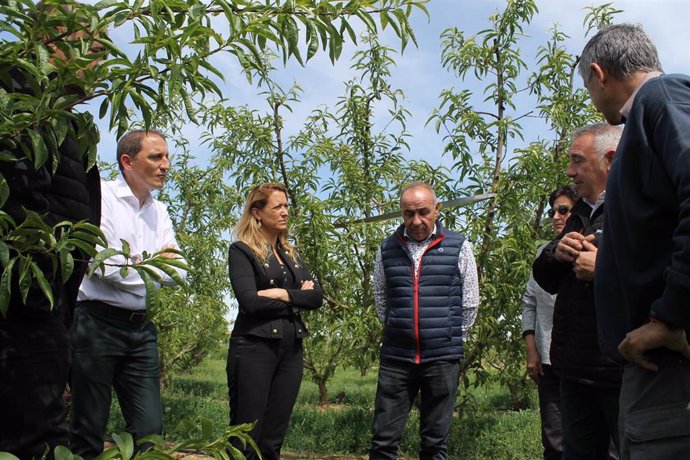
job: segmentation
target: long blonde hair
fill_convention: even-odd
[[[233,234],[237,240],[247,244],[258,259],[265,264],[272,252],[271,245],[265,241],[259,222],[252,214],[252,209],[263,209],[267,204],[269,196],[276,191],[284,193],[288,198],[287,188],[282,184],[276,183],[264,183],[254,187],[250,192],[245,203],[242,215],[233,229]],[[296,262],[296,252],[293,246],[289,243],[287,229],[279,234],[278,241],[287,254]]]

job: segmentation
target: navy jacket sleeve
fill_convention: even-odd
[[[651,314],[673,327],[690,328],[690,309],[687,304],[690,297],[690,135],[688,131],[690,124],[690,88],[677,84],[668,84],[663,87],[669,102],[659,107],[651,126],[649,137],[654,151],[660,158],[675,190],[678,207],[677,211],[678,219],[672,238],[674,250],[671,254],[670,264],[665,273],[665,288],[660,298],[652,303]]]
[[[547,245],[533,264],[533,276],[538,285],[547,292],[551,294],[556,294],[563,279],[572,269],[572,264],[556,260],[555,255],[555,251],[562,235],[561,235]]]
[[[250,249],[241,243],[233,243],[229,249],[229,272],[231,284],[240,309],[247,315],[278,318],[281,317],[287,317],[291,315],[290,307],[287,303],[258,295],[257,291],[269,287],[257,286],[257,280],[259,277],[255,271],[253,260],[250,260],[254,256],[249,254]]]

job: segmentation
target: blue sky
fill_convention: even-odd
[[[491,25],[488,18],[495,11],[504,9],[505,0],[431,0],[427,6],[431,16],[429,21],[422,12],[413,12],[412,23],[419,46],[410,45],[403,54],[394,55],[396,63],[391,80],[392,87],[400,89],[408,96],[404,106],[412,113],[407,125],[411,135],[409,158],[424,158],[435,164],[450,161],[441,157],[443,146],[442,135],[436,133],[431,125],[425,127],[425,122],[439,102],[439,94],[444,88],[469,89],[479,95],[484,85],[471,80],[461,81],[442,68],[440,61],[440,33],[448,27],[457,27],[470,36]],[[622,0],[612,2],[616,8],[624,10],[617,18],[616,22],[640,23],[656,43],[664,70],[669,73],[690,73],[690,0]],[[294,112],[285,118],[287,134],[297,132],[309,112],[318,107],[334,107],[344,88],[343,83],[354,76],[350,59],[356,47],[347,45],[339,62],[332,64],[325,53],[319,54],[303,67],[293,61],[284,66],[278,61],[274,78],[287,88],[294,81],[303,89],[302,102],[294,106]],[[546,41],[549,29],[557,22],[563,32],[570,36],[567,47],[571,53],[578,54],[586,42],[583,20],[586,6],[603,3],[577,0],[540,0],[538,4],[539,12],[525,31],[527,38],[522,42],[521,56],[528,65],[533,63],[537,47]],[[269,108],[260,94],[261,89],[251,86],[241,74],[238,63],[229,55],[215,62],[226,77],[222,90],[232,105],[246,105],[261,112]],[[99,122],[101,128],[100,158],[106,162],[115,155],[115,134],[107,131],[106,119]],[[527,126],[526,140],[531,141],[544,135],[539,124],[532,123]],[[399,43],[391,31],[387,30],[383,35],[382,41],[399,52]],[[200,137],[203,127],[188,126],[185,131],[192,142]],[[130,39],[125,31],[118,31],[110,36],[121,46]],[[377,122],[382,126],[389,121],[382,117]],[[203,153],[204,147],[192,148]],[[534,107],[517,107],[526,111]]]

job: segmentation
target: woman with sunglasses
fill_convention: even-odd
[[[548,293],[541,288],[530,273],[523,299],[522,326],[527,355],[527,374],[537,384],[540,408],[543,455],[544,460],[562,459],[562,437],[560,407],[560,379],[551,367],[549,352],[550,348],[554,306],[556,296]],[[579,197],[573,186],[569,185],[554,190],[549,197],[550,208],[547,212],[555,235],[559,235],[563,230],[573,207]],[[537,258],[546,245],[546,243],[538,249]]]
[[[256,422],[250,434],[256,443],[264,460],[278,459],[303,374],[303,360],[302,339],[308,334],[300,314],[301,309],[314,310],[322,305],[322,291],[295,249],[288,240],[288,218],[289,212],[287,190],[282,184],[267,183],[254,187],[247,198],[242,215],[233,231],[237,241],[229,247],[229,271],[232,287],[239,306],[239,312],[231,335],[227,366],[231,425]],[[244,453],[248,459],[258,458],[249,448]]]

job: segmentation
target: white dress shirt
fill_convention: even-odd
[[[121,240],[127,241],[130,247],[131,260],[129,264],[140,258],[145,250],[149,255],[160,250],[164,245],[172,244],[178,248],[171,220],[165,205],[149,195],[140,207],[139,200],[132,192],[121,173],[114,181],[101,181],[101,228],[110,247],[122,248]],[[123,256],[115,256],[105,260],[105,273],[98,268],[92,277],[85,276],[79,290],[78,300],[82,301],[86,300],[99,301],[118,307],[134,310],[141,310],[145,308],[145,298],[146,290],[144,282],[136,271],[130,268],[125,278],[120,275],[120,267],[126,262]],[[171,278],[159,271],[163,279],[161,283],[165,285],[172,285],[176,284]],[[182,270],[176,269],[184,279],[186,273]],[[99,246],[98,251],[105,249]],[[158,282],[155,287],[160,287]]]

